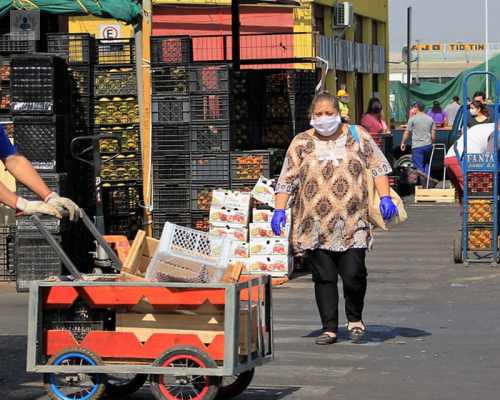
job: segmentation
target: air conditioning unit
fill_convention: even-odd
[[[354,18],[354,8],[352,3],[346,2],[342,2],[337,4],[334,11],[333,16],[332,27],[348,27],[352,26]]]

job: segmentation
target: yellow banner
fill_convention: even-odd
[[[448,47],[448,51],[485,51],[487,46],[483,43],[474,43],[470,44],[458,43],[456,44],[449,44]]]
[[[441,52],[444,51],[444,45],[442,44],[421,44],[417,45],[413,45],[412,47],[412,51],[424,51],[422,52],[431,51],[437,51]]]

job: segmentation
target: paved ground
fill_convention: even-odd
[[[331,346],[318,346],[314,344],[320,325],[313,294],[313,287],[309,274],[298,275],[288,283],[274,290],[274,311],[276,358],[274,362],[257,369],[252,385],[238,399],[242,400],[315,399],[433,399],[446,400],[488,398],[497,398],[500,387],[500,331],[498,321],[500,270],[484,265],[473,264],[468,269],[452,263],[452,237],[459,227],[457,204],[408,204],[409,221],[391,232],[376,232],[375,251],[368,256],[369,281],[364,320],[368,327],[369,337],[363,342],[350,342],[344,325],[340,331],[340,342]],[[15,294],[15,287],[2,284],[0,288],[0,348],[1,352],[0,371],[1,398],[11,400],[46,399],[40,375],[25,373],[27,294]],[[153,398],[146,386],[130,399]]]

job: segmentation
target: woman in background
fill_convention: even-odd
[[[382,116],[382,106],[380,100],[377,98],[371,98],[368,103],[368,107],[366,112],[361,119],[360,123],[370,134],[385,133],[391,133],[391,132]]]
[[[435,101],[434,100],[432,109],[427,113],[434,121],[437,129],[438,128],[444,128],[448,123],[448,116],[446,112],[447,111],[442,110],[439,101]]]

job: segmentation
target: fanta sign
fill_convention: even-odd
[[[468,169],[473,170],[494,170],[495,166],[494,154],[468,154],[467,157]]]

